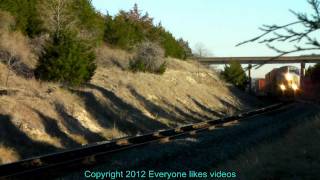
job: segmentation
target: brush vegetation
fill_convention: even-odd
[[[163,49],[164,56],[169,56],[181,59],[185,59],[192,54],[187,41],[181,39],[177,39],[169,32],[162,27],[161,24],[155,25],[152,18],[146,12],[143,16],[136,3],[133,9],[127,12],[122,10],[113,17],[109,15],[104,15],[96,11],[90,0],[32,0],[28,1],[10,0],[3,0],[0,2],[1,18],[3,20],[0,25],[2,27],[6,27],[8,32],[20,32],[31,40],[43,39],[40,50],[36,53],[38,61],[35,71],[36,78],[46,81],[54,81],[73,86],[77,86],[89,82],[94,74],[96,67],[96,57],[93,52],[100,46],[105,43],[113,47],[134,51],[138,49],[139,60],[136,59],[131,65],[131,69],[149,72],[163,73],[165,70],[165,64],[155,65],[159,67],[153,67],[158,61],[156,60],[152,66],[146,63],[139,50],[144,42],[151,41],[149,49],[154,49],[152,44],[159,44],[159,49]],[[4,49],[5,53],[15,57],[14,52],[9,52]],[[154,51],[149,55],[145,55],[150,51],[145,51],[144,56],[152,57]],[[15,58],[19,61],[24,58]]]
[[[137,52],[135,56],[130,62],[130,69],[134,71],[134,72],[139,71],[146,72],[146,71],[154,73],[162,74],[165,72],[166,68],[166,63],[164,57],[164,51],[159,45],[149,42],[144,42],[138,46]]]

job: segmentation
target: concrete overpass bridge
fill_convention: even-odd
[[[275,57],[271,56],[259,57],[205,57],[197,58],[197,60],[203,64],[209,65],[214,64],[227,64],[231,62],[232,61],[237,61],[241,63],[242,64],[282,64],[303,63],[303,64],[310,63],[320,63],[320,55],[316,55],[314,56],[287,56]]]
[[[233,61],[237,61],[241,64],[248,64],[248,67],[249,75],[251,75],[251,70],[253,63],[254,65],[275,64],[287,64],[300,63],[301,65],[301,73],[303,77],[305,70],[305,64],[308,63],[320,63],[320,55],[313,55],[311,56],[286,56],[276,57],[272,56],[256,57],[204,57],[196,58],[199,62],[205,65],[209,65],[228,64]]]
[[[320,63],[320,55],[312,55],[310,56],[286,56],[276,57],[272,56],[256,57],[204,57],[196,58],[199,62],[205,65],[211,65],[228,64],[233,61],[237,61],[241,64],[247,64],[249,68],[247,68],[250,81],[251,81],[251,73],[252,65],[276,64],[287,64],[300,63],[301,65],[301,78],[302,80],[305,74],[305,64],[308,63]]]

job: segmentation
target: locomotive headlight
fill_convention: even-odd
[[[293,83],[291,86],[294,91],[298,90],[298,88],[297,84]]]
[[[281,84],[279,85],[281,90],[284,91],[286,90],[286,88],[284,84]]]
[[[292,81],[293,79],[293,78],[292,74],[288,73],[285,74],[285,79],[288,81]]]

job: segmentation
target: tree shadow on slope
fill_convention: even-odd
[[[272,100],[269,102],[266,101],[266,102],[258,100],[257,97],[254,96],[241,90],[236,87],[232,86],[227,86],[230,92],[236,97],[240,100],[241,104],[245,105],[246,106],[259,106],[257,107],[265,106],[266,104],[270,104],[275,100]]]
[[[22,159],[29,158],[33,156],[36,156],[49,153],[56,152],[61,149],[55,147],[46,143],[42,142],[38,142],[31,139],[22,131],[14,125],[11,121],[11,117],[7,115],[0,115],[0,143],[9,148],[13,148],[17,153],[20,157]]]
[[[186,112],[180,108],[176,106],[172,105],[172,104],[165,100],[161,101],[167,106],[174,110],[176,113],[183,117],[184,122],[185,124],[194,123],[205,121],[205,119],[199,118],[190,114]]]
[[[129,135],[135,135],[138,133],[144,133],[152,131],[159,129],[163,129],[167,128],[167,126],[150,118],[146,116],[138,109],[127,103],[120,98],[116,96],[113,92],[107,90],[99,86],[91,84],[88,84],[87,87],[97,91],[101,92],[105,99],[106,103],[99,102],[93,93],[84,91],[76,90],[71,90],[77,93],[85,102],[86,108],[91,115],[95,118],[102,127],[107,128],[111,128],[115,124],[117,129]]]
[[[11,59],[10,68],[15,74],[24,78],[29,79],[33,77],[34,75],[33,69],[31,68],[26,64],[23,61],[22,62],[20,58],[16,56],[12,56],[9,52],[1,50],[0,51],[0,64],[2,61],[5,62],[4,60],[8,60]]]
[[[68,130],[70,132],[73,134],[75,134],[83,136],[88,142],[89,143],[97,142],[106,140],[106,139],[97,133],[92,132],[91,130],[83,126],[79,121],[79,120],[68,114],[63,104],[55,103],[55,106],[56,110],[63,119],[62,123]]]
[[[197,117],[198,117],[204,120],[213,120],[213,118],[216,118],[212,116],[210,117],[205,114],[202,114],[191,109],[187,107],[185,107],[186,109],[187,110],[191,113]]]
[[[126,69],[126,67],[121,64],[116,58],[112,57],[111,60],[111,61],[115,66],[119,68],[123,71],[127,70]]]
[[[213,94],[213,95],[225,108],[226,109],[229,111],[230,110],[236,112],[241,110],[241,107],[237,107],[237,106],[225,100],[220,97]],[[242,104],[242,100],[240,98],[240,100]]]
[[[185,124],[189,123],[193,123],[200,122],[207,120],[212,120],[213,117],[210,117],[199,113],[194,111],[187,107],[184,108],[190,112],[191,112],[191,114],[165,100],[162,100],[162,103],[171,109],[181,117],[178,117],[172,113],[169,113],[168,110],[164,109],[164,107],[159,106],[147,99],[136,91],[133,87],[128,87],[128,88],[132,94],[134,96],[142,103],[147,110],[153,114],[157,114],[159,116],[167,119],[171,121],[180,122]]]
[[[188,96],[201,110],[210,114],[214,116],[215,117],[216,117],[220,118],[224,116],[225,115],[221,113],[213,110],[204,105],[200,102],[189,95]],[[218,97],[215,97],[220,100],[218,101],[222,100]],[[223,105],[225,105],[224,103]]]
[[[133,87],[128,87],[128,88],[131,93],[139,102],[143,104],[143,105],[149,112],[158,117],[161,117],[166,119],[170,121],[186,123],[187,122],[184,118],[180,118],[176,116],[172,113],[169,113],[166,109],[165,111],[164,107],[159,106],[147,99],[136,91]],[[179,110],[182,112],[184,111]],[[187,114],[184,115],[187,116]],[[190,115],[189,118],[191,117]]]
[[[56,120],[51,118],[36,110],[34,110],[38,115],[40,118],[45,129],[45,132],[52,137],[54,137],[60,139],[61,144],[66,148],[68,148],[80,146],[80,144],[74,141],[74,140],[67,136],[67,134],[62,131],[58,125],[57,121]]]

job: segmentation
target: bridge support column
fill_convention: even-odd
[[[300,87],[303,88],[303,84],[305,75],[305,62],[303,62],[301,63],[300,76]]]
[[[253,92],[252,91],[252,81],[251,74],[252,64],[249,64],[248,67],[248,71],[249,85],[249,93]]]
[[[305,75],[305,63],[303,61],[301,64],[301,77],[304,77]]]

